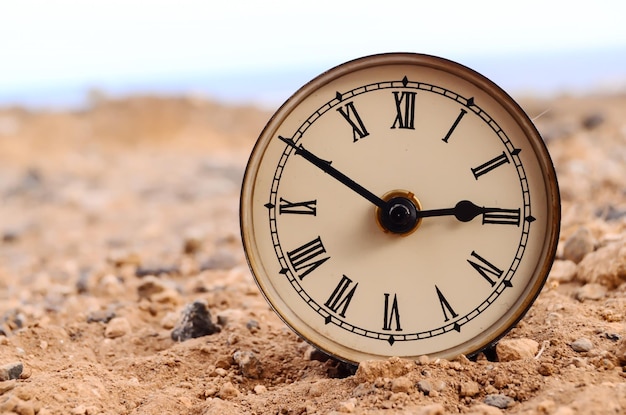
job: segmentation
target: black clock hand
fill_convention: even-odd
[[[380,198],[339,171],[331,166],[331,161],[323,160],[304,148],[301,144],[298,145],[291,139],[280,136],[278,136],[279,139],[295,149],[295,154],[301,156],[308,161],[343,184],[381,209],[385,209],[387,202]]]
[[[437,209],[427,210],[418,210],[416,214],[418,218],[453,215],[461,222],[468,222],[472,220],[477,216],[484,213],[497,210],[498,209],[491,209],[483,207],[479,207],[470,201],[466,200],[462,200],[456,204],[454,208]]]

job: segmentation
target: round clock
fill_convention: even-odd
[[[312,345],[344,361],[352,362],[396,356],[410,358],[426,355],[449,358],[474,353],[493,344],[521,319],[541,290],[554,259],[560,224],[560,201],[555,172],[544,142],[528,117],[510,96],[482,75],[449,60],[421,54],[393,53],[358,58],[329,70],[302,87],[277,110],[257,140],[247,165],[241,194],[240,215],[243,242],[250,268],[263,295],[285,323]]]

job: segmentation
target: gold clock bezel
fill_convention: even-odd
[[[241,235],[247,260],[255,281],[263,295],[280,318],[294,331],[317,348],[341,360],[354,363],[364,360],[381,357],[347,347],[326,338],[303,322],[295,312],[289,308],[269,283],[271,279],[265,269],[257,245],[253,227],[252,209],[256,176],[267,147],[283,122],[304,100],[324,85],[353,72],[383,65],[414,65],[442,71],[464,80],[487,94],[508,113],[523,132],[532,148],[540,167],[546,194],[546,210],[548,214],[546,236],[532,277],[523,293],[501,318],[481,333],[465,342],[433,354],[437,357],[452,358],[462,354],[475,354],[495,343],[521,320],[535,300],[543,287],[555,257],[559,237],[561,212],[559,190],[555,171],[546,146],[535,126],[515,100],[497,85],[479,73],[458,63],[442,58],[429,55],[410,53],[386,53],[362,57],[337,66],[321,74],[300,88],[274,113],[261,133],[251,153],[244,176],[240,198],[240,219]]]

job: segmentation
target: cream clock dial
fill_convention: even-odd
[[[486,78],[457,63],[431,56],[416,54],[381,54],[354,60],[334,68],[302,87],[275,113],[259,137],[248,162],[241,194],[240,216],[244,248],[257,285],[279,316],[297,333],[319,349],[348,362],[396,356],[412,358],[422,355],[445,357],[474,353],[494,343],[522,318],[542,288],[555,255],[560,219],[560,203],[555,171],[543,141],[530,120],[511,97]]]

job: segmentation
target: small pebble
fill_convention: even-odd
[[[462,397],[472,397],[478,395],[480,391],[480,387],[478,383],[473,381],[469,381],[467,382],[462,382],[459,386],[459,395]]]
[[[577,300],[583,302],[587,300],[599,300],[605,297],[607,292],[607,288],[601,284],[593,283],[588,283],[581,287],[577,290],[575,296]]]
[[[593,344],[589,339],[585,338],[579,338],[570,344],[570,346],[574,351],[579,352],[587,352],[591,350],[593,348]]]
[[[212,322],[210,312],[205,301],[196,301],[187,305],[182,312],[181,318],[170,334],[174,341],[181,341],[213,334],[220,331],[219,327]]]
[[[349,400],[342,402],[338,405],[338,411],[341,413],[352,413],[355,411],[356,407],[357,400],[354,398],[350,398]]]
[[[89,313],[87,317],[87,323],[101,322],[105,323],[109,323],[116,315],[115,311],[109,310],[97,310]]]
[[[253,390],[254,390],[255,394],[260,395],[261,395],[267,392],[267,388],[263,385],[256,385]]]
[[[0,367],[0,381],[5,381],[9,380],[18,379],[22,373],[24,367],[21,362],[15,362],[4,365]]]
[[[240,395],[240,391],[230,382],[226,382],[220,389],[218,393],[219,398],[227,400],[235,398]]]
[[[593,251],[595,243],[594,239],[588,228],[581,227],[571,236],[565,241],[563,252],[563,257],[575,263],[579,263],[586,255]]]
[[[505,395],[499,394],[492,394],[485,396],[484,404],[495,407],[501,409],[505,409],[515,401],[513,399]]]
[[[503,339],[496,345],[496,353],[500,362],[507,362],[529,358],[533,358],[538,352],[539,346],[538,342],[527,338],[521,338],[517,339]]]
[[[260,329],[260,324],[255,320],[250,320],[246,323],[246,327],[251,333],[255,333],[259,331]]]
[[[570,282],[574,279],[576,275],[577,269],[576,263],[570,260],[555,260],[552,266],[549,276],[550,280],[555,281],[562,283],[566,282]]]
[[[446,411],[442,404],[434,404],[421,407],[418,412],[415,413],[418,415],[445,415]]]
[[[604,114],[600,113],[594,113],[588,115],[583,118],[582,123],[582,124],[586,129],[591,130],[599,126],[605,122],[605,118]]]
[[[122,317],[115,317],[110,320],[105,329],[105,337],[110,338],[116,338],[121,337],[131,332],[131,328],[130,324],[126,318]]]
[[[262,377],[263,372],[263,368],[261,363],[254,353],[250,351],[236,351],[233,355],[233,359],[238,366],[244,376],[248,378],[254,379],[258,379]]]
[[[422,381],[418,381],[417,386],[418,390],[422,392],[426,396],[430,395],[430,394],[433,389],[432,385],[429,381],[425,380],[420,380]]]
[[[413,384],[410,380],[410,379],[404,376],[402,376],[392,380],[391,387],[391,391],[395,393],[402,392],[406,393],[410,392],[413,388]]]

